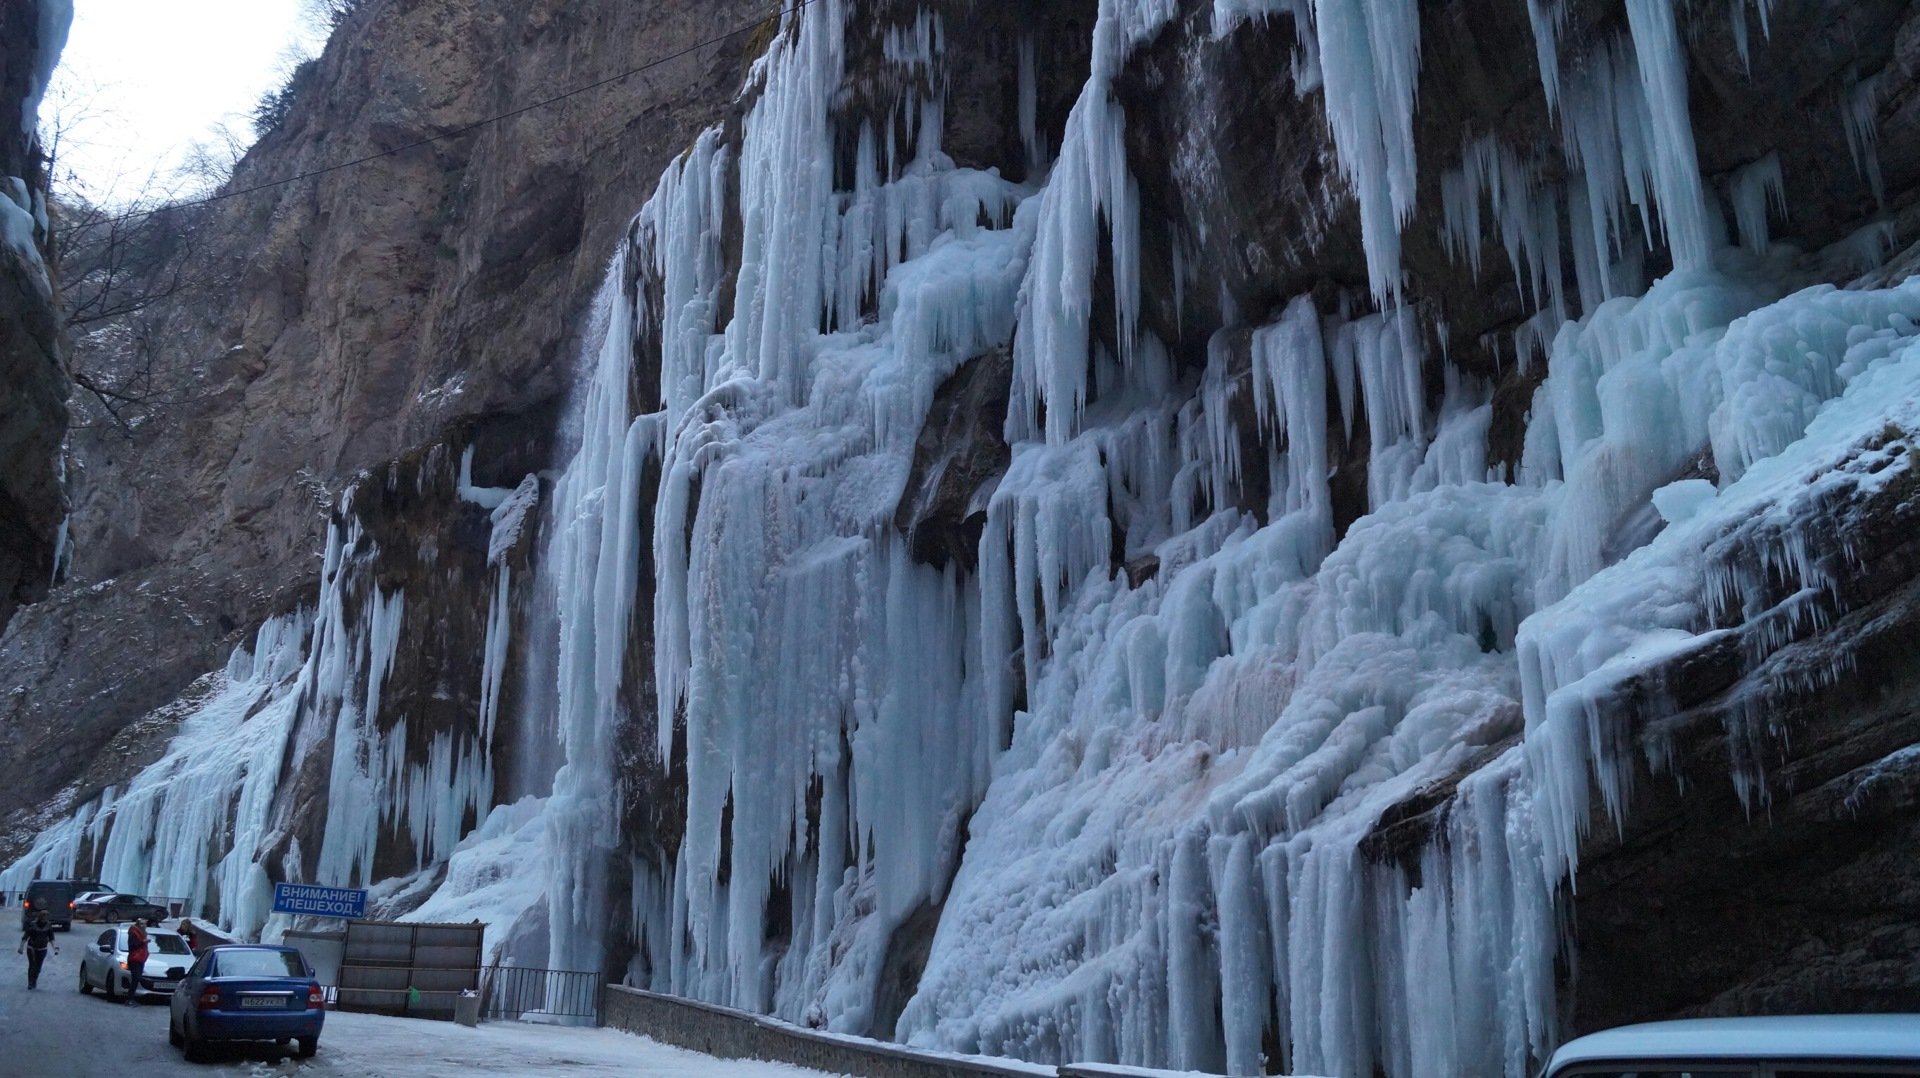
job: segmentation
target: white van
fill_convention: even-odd
[[[1620,1027],[1578,1038],[1561,1047],[1550,1060],[1542,1078],[1920,1078],[1920,1014],[1749,1017],[1669,1021]]]

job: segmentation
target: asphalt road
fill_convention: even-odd
[[[212,1066],[191,1065],[167,1042],[168,1008],[164,997],[150,996],[134,1007],[105,1000],[100,993],[81,995],[77,989],[81,952],[105,926],[76,924],[73,931],[56,933],[57,953],[49,954],[36,990],[26,988],[26,958],[10,948],[0,952],[0,1078],[145,1078],[150,1075],[279,1074],[322,1075],[337,1072],[324,1064],[325,1039],[320,1060],[297,1061],[288,1049],[267,1045],[214,1050]],[[0,909],[0,937],[19,945],[19,908]]]
[[[616,1031],[501,1022],[469,1028],[451,1023],[329,1011],[317,1059],[300,1060],[272,1045],[212,1048],[209,1064],[191,1065],[167,1041],[168,1001],[155,995],[135,1006],[77,992],[80,955],[103,927],[77,924],[72,932],[57,933],[58,954],[50,954],[36,991],[26,989],[26,958],[0,948],[0,1078],[143,1078],[179,1075],[243,1075],[247,1078],[518,1078],[557,1075],[664,1078],[831,1078],[820,1073],[780,1064],[710,1058]],[[19,908],[0,908],[0,937],[18,944]]]

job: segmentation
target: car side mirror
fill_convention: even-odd
[[[112,953],[112,947],[108,944],[99,944],[98,949],[101,953],[105,953],[109,954]]]

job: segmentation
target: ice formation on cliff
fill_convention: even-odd
[[[1417,4],[1332,0],[1215,0],[1214,28],[1284,13],[1303,31],[1296,78],[1322,90],[1341,168],[1359,199],[1374,310],[1334,313],[1301,296],[1245,335],[1246,377],[1223,330],[1202,373],[1182,372],[1141,321],[1139,195],[1111,82],[1128,53],[1176,13],[1171,2],[1103,0],[1089,77],[1057,149],[1022,139],[1053,165],[1026,185],[957,165],[942,150],[943,100],[909,95],[887,130],[852,131],[852,173],[835,187],[833,106],[845,79],[847,4],[824,0],[787,15],[754,79],[737,146],[711,130],[671,167],[611,264],[593,313],[577,451],[544,509],[544,567],[522,583],[494,556],[479,737],[423,762],[395,759],[373,725],[404,596],[369,589],[352,626],[325,589],[311,632],[276,622],[210,692],[165,760],[45,834],[26,866],[68,866],[110,815],[151,830],[111,829],[105,871],[140,879],[164,840],[224,850],[217,826],[140,808],[185,775],[214,803],[305,730],[295,708],[330,708],[335,776],[319,882],[364,878],[377,825],[394,823],[450,878],[426,909],[519,919],[544,873],[553,967],[596,968],[632,938],[628,980],[646,987],[954,1050],[1258,1073],[1273,1039],[1292,1069],[1333,1074],[1525,1073],[1555,1039],[1556,893],[1574,872],[1593,793],[1616,821],[1627,808],[1632,758],[1601,729],[1598,704],[1626,677],[1696,647],[1757,589],[1707,558],[1716,539],[1760,521],[1791,537],[1823,493],[1885,483],[1913,458],[1859,447],[1870,434],[1920,422],[1920,280],[1881,290],[1810,287],[1767,229],[1789,209],[1776,157],[1756,160],[1732,184],[1738,248],[1723,246],[1695,161],[1678,24],[1670,0],[1626,0],[1628,31],[1565,63],[1561,4],[1528,0],[1567,184],[1491,137],[1470,140],[1443,179],[1443,243],[1474,266],[1489,229],[1540,313],[1520,354],[1548,364],[1512,475],[1488,462],[1491,389],[1428,353],[1429,328],[1395,302],[1417,169],[1411,132],[1420,54]],[[1003,348],[1012,357],[1006,474],[975,498],[985,520],[976,569],[921,564],[893,523],[936,392],[949,377]],[[512,587],[548,590],[557,620],[552,796],[486,811]],[[670,862],[625,852],[620,733],[649,728],[657,766],[684,759],[687,812]],[[1384,810],[1476,761],[1413,873],[1360,851]],[[279,823],[247,799],[218,891],[224,920],[257,926],[263,870],[245,857]],[[939,910],[923,977],[897,1016],[877,1009],[895,934]],[[1337,534],[1328,463],[1365,417],[1367,515]],[[938,66],[945,30],[926,13],[887,35],[888,64]],[[460,488],[517,536],[539,488],[489,492]],[[1269,504],[1236,508],[1246,445],[1268,454]],[[1677,268],[1644,287],[1630,247],[1662,236]],[[1829,582],[1789,541],[1775,563],[1814,594]],[[1657,521],[1624,558],[1602,541],[1644,509]],[[634,341],[658,337],[659,383],[639,386]],[[1092,325],[1099,272],[1111,273],[1115,325]],[[345,525],[330,549],[329,590],[358,540]],[[738,274],[725,272],[727,227],[739,241]],[[1864,173],[1872,139],[1848,119]],[[1704,451],[1718,482],[1688,471]]]

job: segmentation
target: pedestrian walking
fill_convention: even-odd
[[[137,1002],[137,994],[145,963],[149,955],[149,939],[144,918],[136,918],[128,931],[128,947],[127,968],[129,972],[129,980],[126,1004],[130,1006]]]
[[[30,990],[35,988],[49,948],[58,953],[57,948],[54,944],[54,934],[46,914],[42,912],[23,928],[21,944],[16,953],[25,953],[28,957],[28,986]]]

